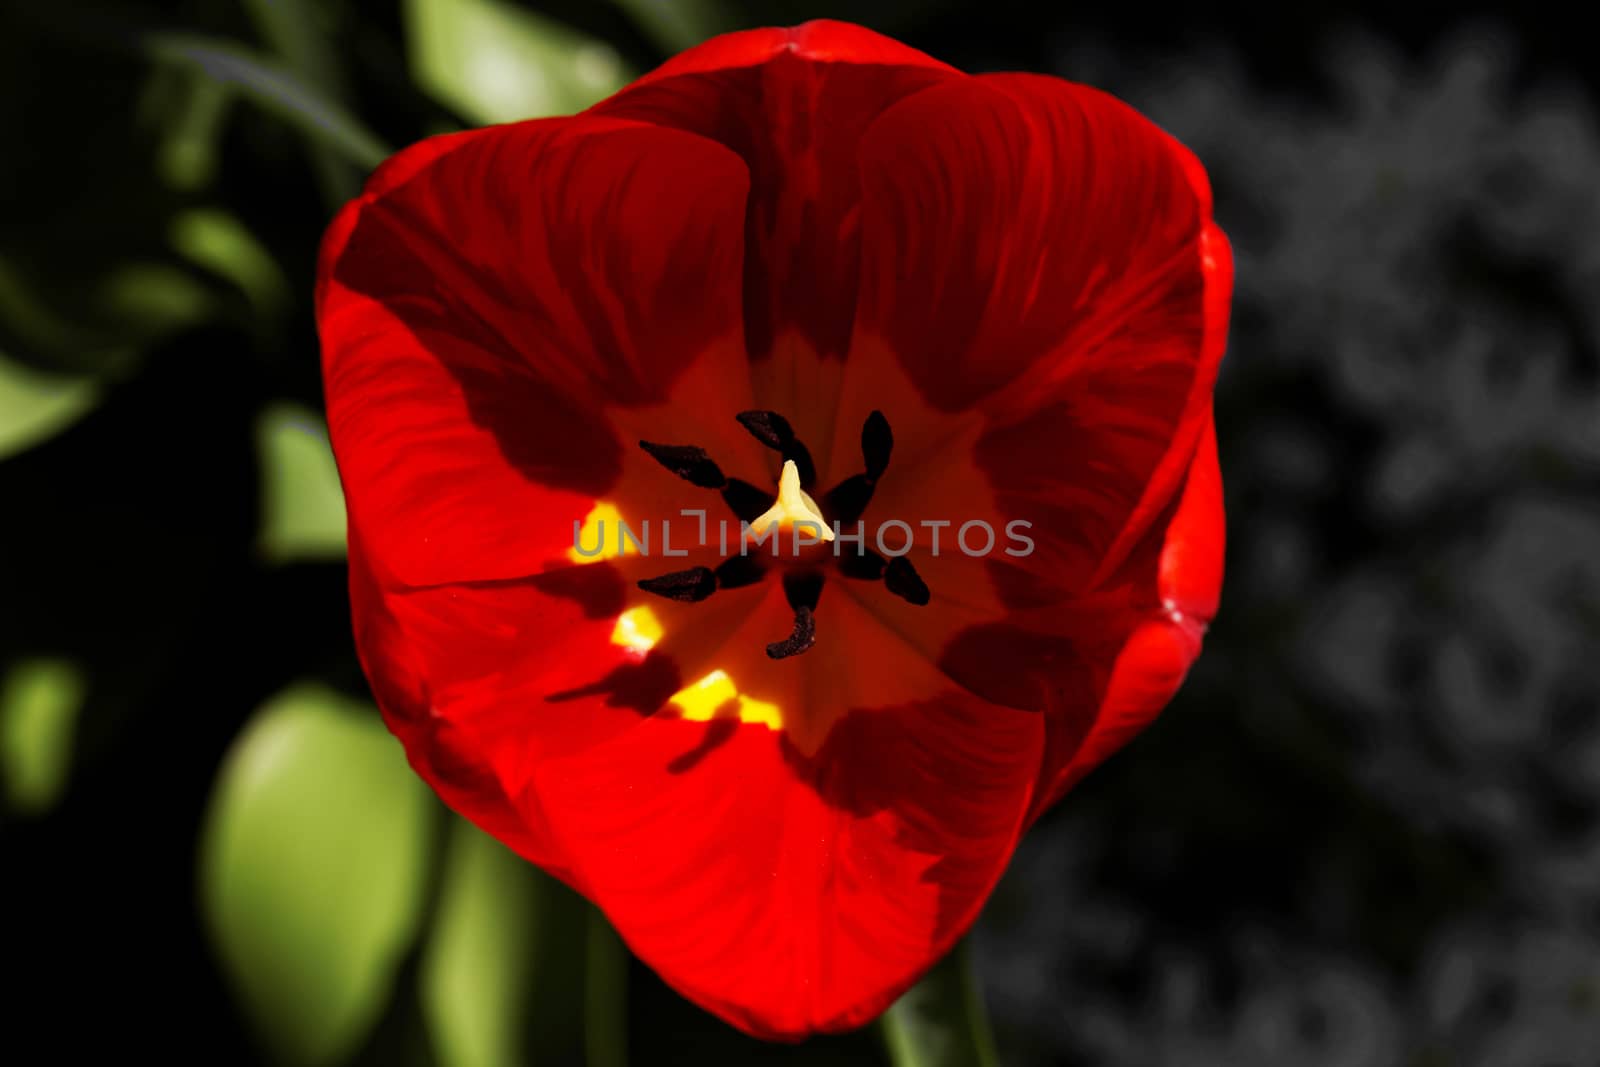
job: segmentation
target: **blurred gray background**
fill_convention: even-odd
[[[986,990],[1019,1062],[1216,1067],[1582,1067],[1600,1062],[1600,271],[1600,149],[1591,84],[1506,15],[1454,21],[1422,36],[1371,15],[1333,22],[1298,48],[1305,65],[1288,72],[1257,61],[1274,43],[1255,32],[1244,45],[1218,25],[1187,46],[1146,45],[1130,32],[1059,33],[1050,69],[1115,91],[1188,143],[1208,166],[1237,261],[1237,305],[1216,402],[1231,535],[1222,610],[1187,686],[1153,730],[1096,774],[1029,839],[978,931]]]

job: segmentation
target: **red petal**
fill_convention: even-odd
[[[813,1032],[858,1027],[879,1014],[966,931],[1011,853],[1036,773],[1042,725],[1038,715],[999,709],[953,693],[944,699],[853,712],[838,723],[816,757],[802,757],[778,732],[729,722],[693,723],[659,716],[578,758],[545,764],[538,778],[557,838],[568,851],[578,877],[633,950],[681,992],[747,1032],[768,1039],[797,1039]]]
[[[1223,346],[1231,271],[1222,234],[1209,219],[1209,188],[1191,154],[1130,108],[1095,90],[1050,78],[1006,74],[939,86],[898,104],[881,118],[864,141],[862,168],[865,191],[862,295],[854,345],[874,358],[852,359],[846,373],[844,409],[855,410],[861,397],[883,394],[890,375],[875,363],[893,358],[927,404],[943,412],[980,411],[987,422],[974,451],[1006,517],[1031,520],[1038,550],[1024,565],[1038,578],[1071,593],[1091,588],[1117,567],[1176,491],[1200,431]]]
[[[1205,625],[1215,616],[1222,582],[1225,540],[1225,517],[1223,507],[1223,491],[1214,425],[1209,413],[1191,466],[1177,512],[1167,530],[1159,568],[1158,583],[1163,605],[1168,611]]]
[[[352,517],[380,580],[414,585],[507,578],[536,572],[571,546],[572,527],[621,476],[623,447],[604,414],[608,407],[666,405],[670,388],[696,360],[721,365],[714,377],[744,383],[737,282],[747,178],[739,159],[713,143],[675,131],[605,119],[533,121],[425,142],[387,164],[329,230],[321,265],[319,311],[331,433]]]
[[[954,68],[897,41],[857,25],[820,18],[794,27],[769,27],[729,33],[718,36],[677,55],[633,83],[628,89],[684,75],[716,73],[761,65],[786,52],[810,61],[921,67],[955,74]]]
[[[649,122],[699,133],[735,150],[750,168],[752,190],[748,206],[744,309],[748,348],[754,358],[766,358],[785,335],[795,331],[814,352],[841,359],[847,349],[858,286],[860,195],[857,162],[863,132],[874,119],[897,100],[937,82],[964,77],[951,68],[890,39],[845,23],[817,21],[792,29],[764,29],[718,37],[687,52],[595,108],[594,112]]]
[[[1225,325],[1230,270],[1199,165],[1166,136],[1108,97],[1044,78],[968,78],[864,29],[820,23],[720,38],[680,57],[583,117],[497,128],[424,143],[391,161],[328,231],[317,291],[331,423],[350,505],[357,644],[385,715],[417,768],[451,805],[597,901],[639,955],[694,1000],[757,1036],[786,1038],[861,1025],[884,1009],[967,930],[1009,857],[1022,825],[1158,712],[1193,660],[1220,581],[1222,516],[1208,401]],[[672,515],[674,484],[629,446],[683,411],[741,411],[754,393],[773,406],[833,411],[840,375],[854,435],[884,366],[909,377],[929,410],[896,427],[897,452],[912,457],[941,432],[963,449],[964,487],[1035,523],[1041,552],[1021,570],[991,565],[1008,621],[974,625],[945,646],[950,629],[998,614],[982,595],[901,625],[910,606],[830,594],[815,650],[775,666],[760,652],[792,619],[776,583],[695,606],[659,604],[661,638],[641,660],[612,641],[617,612],[637,602],[632,560],[544,569],[570,546],[571,526],[603,495],[632,515]],[[667,698],[713,666],[741,688],[708,722],[686,722]],[[810,355],[843,357],[850,362],[803,374]],[[784,729],[742,721],[747,702]],[[978,563],[932,561],[934,579]]]
[[[351,544],[351,589],[358,651],[388,725],[404,744],[412,764],[446,802],[528,858],[567,878],[565,859],[550,846],[543,807],[529,784],[538,761],[579,752],[635,725],[682,686],[672,663],[653,657],[642,662],[611,641],[617,615],[631,591],[631,580],[610,563],[570,566],[521,580],[385,591],[373,578],[360,540]]]
[[[896,106],[875,125],[862,150],[866,229],[860,330],[884,338],[931,404],[943,411],[961,411],[983,401],[986,410],[1005,410],[1041,390],[1051,396],[1105,365],[1164,373],[1176,361],[1193,377],[1203,326],[1200,306],[1204,282],[1197,245],[1206,220],[1204,204],[1172,139],[1132,109],[1097,90],[1047,77],[993,74],[939,87]]]
[[[1222,581],[1225,535],[1225,517],[1214,429],[1209,414],[1182,493],[1161,543],[1155,588],[1158,600],[1152,608],[1131,616],[1121,629],[1128,636],[1108,670],[1093,681],[1098,696],[1092,721],[1081,716],[1051,719],[1045,767],[1032,818],[1044,810],[1091,770],[1147,727],[1178,690],[1200,649],[1202,637],[1215,612]]]

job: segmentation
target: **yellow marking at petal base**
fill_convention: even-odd
[[[647,653],[663,635],[663,629],[657,617],[649,607],[641,606],[623,612],[617,619],[610,641],[640,655]]]
[[[668,699],[679,708],[684,719],[697,722],[711,721],[732,702],[737,702],[739,722],[764,725],[771,729],[782,729],[782,718],[778,706],[740,694],[731,677],[724,670],[716,669]],[[627,610],[619,615],[611,636],[611,642],[639,655],[647,654],[665,632],[654,612],[646,605]]]
[[[585,519],[573,546],[568,549],[566,555],[569,560],[580,563],[596,562],[616,558],[629,552],[638,552],[632,542],[624,539],[622,535],[623,519],[617,508],[609,502],[602,501],[597,503]],[[587,554],[578,551],[579,544],[588,550]],[[599,546],[599,552],[591,551],[595,545]]]
[[[739,694],[735,683],[725,671],[717,668],[696,682],[668,698],[681,709],[683,718],[690,721],[705,722],[716,719],[719,710],[736,700],[738,707],[738,721],[745,723],[764,725],[773,730],[782,729],[781,711],[777,706]]]
[[[769,509],[750,524],[750,531],[757,536],[762,535],[774,524],[781,530],[794,525],[809,524],[822,542],[832,542],[834,536],[830,526],[823,517],[815,501],[801,488],[797,466],[793,460],[786,460],[782,469],[777,500]]]

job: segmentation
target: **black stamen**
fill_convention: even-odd
[[[756,558],[748,556],[734,556],[727,559],[715,569],[714,573],[718,589],[734,589],[758,583],[765,577],[766,569]]]
[[[752,522],[766,512],[772,503],[773,493],[758,488],[740,479],[727,479],[726,485],[722,487],[722,497],[737,518],[744,522]]]
[[[715,574],[708,568],[702,566],[641,580],[637,584],[640,589],[668,599],[685,602],[697,602],[705,599],[715,592],[718,584]]]
[[[782,451],[794,442],[795,437],[792,427],[784,417],[772,411],[750,410],[736,414],[736,419],[754,436],[764,445],[774,450]]]
[[[888,465],[893,445],[892,431],[886,418],[880,410],[873,410],[865,421],[861,435],[861,444],[866,466],[866,477],[876,480],[883,474]]]
[[[874,581],[882,579],[886,566],[886,559],[874,551],[868,549],[859,554],[846,554],[838,557],[838,568],[841,574],[851,579]]]
[[[803,608],[815,611],[823,588],[824,579],[821,573],[814,571],[787,572],[783,578],[783,586],[787,600],[790,606],[797,611]]]
[[[853,524],[862,518],[873,495],[876,481],[866,474],[858,474],[845,479],[826,494],[822,502],[823,513],[844,526]]]
[[[890,592],[915,605],[921,606],[928,604],[931,598],[930,590],[917,573],[913,565],[904,557],[896,557],[888,562],[884,572],[884,582]]]
[[[639,444],[644,451],[669,471],[699,487],[711,489],[722,489],[727,480],[718,466],[701,447],[689,445],[664,445],[641,440]]]
[[[776,660],[790,657],[808,651],[815,644],[815,623],[811,608],[803,606],[796,609],[793,630],[788,639],[766,645],[767,656]]]
[[[893,447],[893,435],[887,419],[880,410],[873,410],[864,422],[861,434],[861,444],[866,469],[864,473],[850,476],[830,490],[823,498],[823,512],[844,526],[854,523],[863,516],[874,494],[876,482],[886,470]]]
[[[718,490],[733,513],[744,523],[752,522],[767,511],[773,494],[740,479],[728,478],[704,449],[690,445],[669,445],[640,440],[640,447],[668,471],[699,487]],[[825,496],[825,511],[844,525],[859,522],[871,500],[878,480],[886,471],[893,449],[893,435],[887,419],[880,410],[870,412],[860,432],[865,471],[844,480]],[[719,589],[736,589],[761,582],[768,570],[760,561],[743,555],[723,560],[715,569],[699,566],[638,581],[640,590],[681,602],[700,602]],[[786,573],[782,579],[786,598],[795,615],[790,637],[766,646],[768,657],[777,660],[799,655],[815,646],[815,614],[825,582],[822,572],[807,570]],[[887,590],[913,604],[924,605],[931,601],[930,591],[910,562],[900,556],[889,561],[877,552],[864,550],[838,558],[839,574],[852,579],[884,581]],[[763,445],[780,453],[785,461],[795,463],[802,487],[812,488],[817,473],[808,449],[797,438],[790,423],[777,412],[754,410],[737,414],[736,419]]]
[[[807,448],[796,436],[791,425],[783,416],[771,411],[752,410],[737,414],[736,419],[762,444],[782,454],[784,460],[795,462],[801,486],[807,489],[814,484],[816,476],[814,464]]]

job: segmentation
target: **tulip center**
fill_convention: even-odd
[[[833,542],[834,535],[815,502],[801,487],[798,466],[793,459],[784,462],[780,478],[777,498],[771,507],[747,526],[751,534],[761,537],[775,530],[779,536],[792,532],[798,535],[802,530],[821,542]]]
[[[886,416],[875,410],[866,419],[861,436],[864,469],[823,494],[820,505],[807,490],[817,479],[810,453],[784,417],[771,411],[744,411],[735,417],[759,441],[784,457],[775,500],[752,484],[726,476],[704,449],[693,445],[669,445],[640,440],[640,448],[670,472],[696,486],[717,491],[741,523],[740,553],[726,557],[717,567],[698,566],[638,581],[643,591],[680,602],[700,602],[719,591],[763,582],[773,563],[783,562],[782,587],[795,619],[790,637],[766,645],[767,655],[776,661],[808,651],[815,643],[817,608],[828,569],[843,578],[879,582],[891,594],[918,606],[928,604],[931,593],[911,563],[902,556],[887,560],[860,542],[853,551],[801,555],[800,548],[837,542],[839,524],[857,525],[888,465],[894,439]],[[750,541],[762,542],[775,538],[769,560],[747,551]],[[795,550],[786,561],[778,547],[790,543]]]

